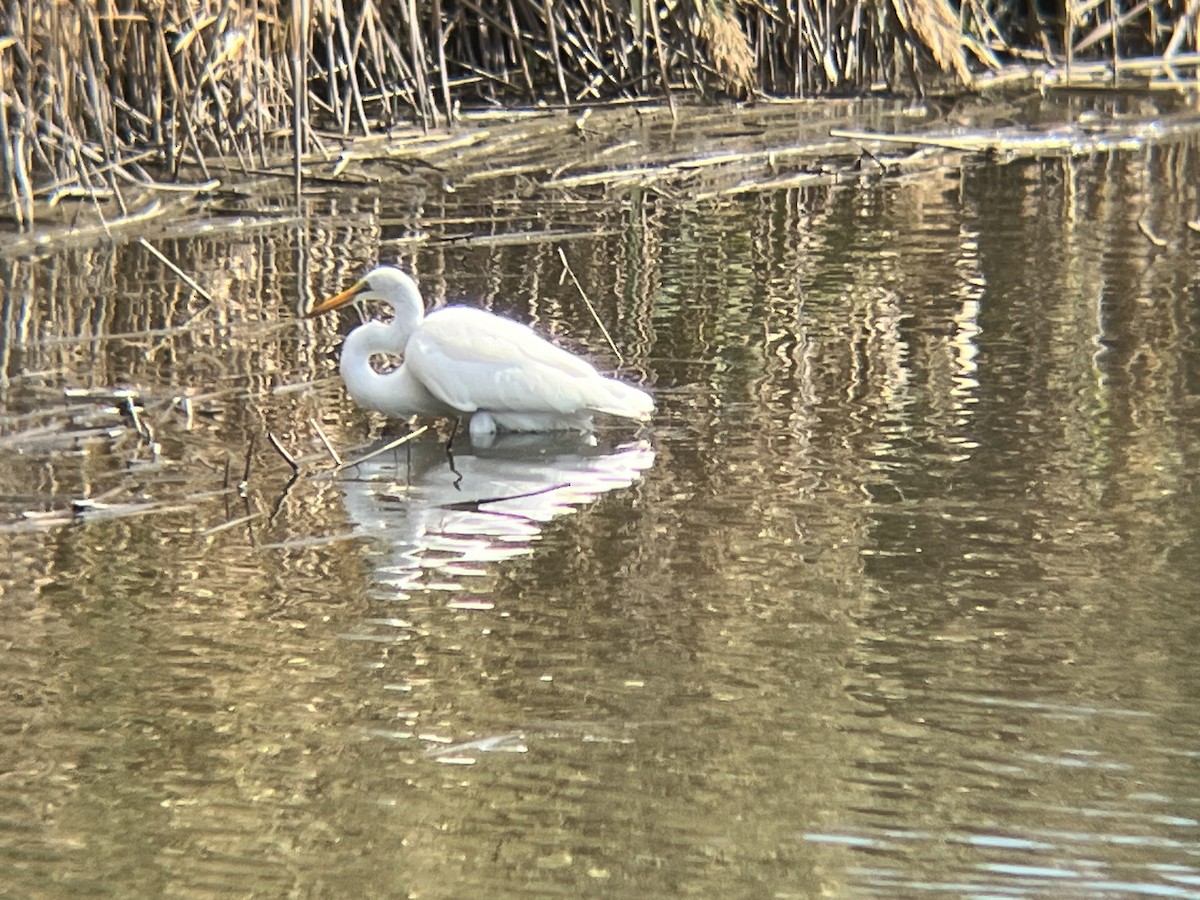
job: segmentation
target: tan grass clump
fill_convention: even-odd
[[[700,36],[707,46],[709,58],[723,90],[732,96],[745,97],[752,93],[758,83],[754,55],[745,33],[739,23],[733,3],[727,5],[710,2],[703,4],[700,25]]]
[[[963,50],[964,38],[958,15],[948,0],[892,0],[896,14],[905,28],[913,33],[916,37],[930,52],[942,71],[955,75],[960,82],[967,84],[971,82],[971,73],[966,63]]]

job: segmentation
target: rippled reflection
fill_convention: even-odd
[[[505,896],[1197,896],[1200,892],[1200,684],[1194,654],[1200,630],[1200,278],[1195,262],[1200,148],[1182,141],[1131,153],[1021,161],[955,158],[921,173],[705,202],[652,190],[548,192],[538,177],[486,172],[446,193],[434,180],[315,200],[302,254],[288,228],[163,239],[163,248],[210,290],[203,303],[136,243],[0,264],[6,291],[0,310],[0,538],[0,866],[9,893]],[[325,295],[379,260],[410,267],[437,302],[473,302],[521,320],[651,387],[659,408],[644,442],[518,439],[456,450],[453,464],[435,439],[401,446],[335,478],[318,430],[339,450],[375,441],[394,426],[350,404],[335,374],[340,325],[299,319],[308,294]],[[699,136],[681,127],[622,135],[694,157]],[[563,266],[564,255],[621,353],[615,358]],[[298,480],[266,441],[268,431],[303,462]],[[1092,97],[1046,98],[1070,114]],[[758,129],[758,111],[730,126]]]
[[[594,437],[566,434],[501,434],[475,445],[464,434],[449,452],[440,440],[413,441],[380,455],[369,447],[361,454],[368,460],[350,468],[351,477],[341,480],[348,515],[358,533],[371,538],[376,546],[376,581],[392,599],[403,600],[410,591],[434,588],[447,591],[469,590],[471,576],[489,575],[488,565],[531,553],[547,522],[572,512],[607,492],[628,487],[654,464],[655,450],[645,441],[608,448],[598,446]]]

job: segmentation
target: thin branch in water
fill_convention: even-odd
[[[559,246],[558,253],[563,264],[565,273],[570,276],[580,295],[611,349],[617,358],[619,366],[623,365],[623,358],[621,354],[590,300],[584,291],[568,262],[563,249]]]
[[[246,450],[243,477],[237,486],[238,492],[244,498],[247,494],[248,485],[251,469],[252,456],[255,446],[255,438],[252,434]]]
[[[216,303],[210,294],[160,251],[144,238],[139,238],[139,243],[185,283],[210,304]]]
[[[863,146],[859,145],[860,154],[868,158],[877,165],[882,174],[887,174],[888,170],[887,166],[880,158]]]
[[[268,524],[273,526],[283,508],[283,506],[291,490],[298,481],[300,477],[298,473],[293,473],[281,492],[275,503],[268,519]]]
[[[190,396],[184,395],[176,399],[177,404],[182,411],[185,417],[185,431],[192,431],[194,426],[194,411],[192,401]],[[226,487],[228,483],[226,479]]]
[[[528,498],[550,493],[571,486],[568,481],[527,492],[504,496],[491,497],[468,501],[461,501],[442,505],[438,508],[455,511],[491,512],[486,510],[482,510],[481,507],[488,504]]]
[[[153,436],[149,429],[149,422],[144,422],[140,414],[135,394],[129,394],[124,397],[122,406],[124,411],[131,421],[139,437],[149,440],[153,440]]]
[[[318,422],[314,418],[310,418],[309,422],[316,432],[318,437],[334,462],[335,467],[339,467],[343,464],[339,455],[334,448]]]
[[[428,430],[428,426],[421,427],[361,457],[340,464],[335,471],[340,471],[354,467],[404,444],[416,438]]]
[[[300,470],[300,466],[295,458],[280,442],[273,433],[268,431],[267,438],[270,444],[292,469],[294,474],[299,474]]]
[[[200,537],[208,537],[216,534],[250,522],[260,517],[262,512],[252,512],[237,518],[232,519],[200,532]]]
[[[456,465],[453,451],[448,443],[445,449],[449,470],[455,475],[452,485],[456,491],[461,491],[461,483],[463,480],[463,475]]]
[[[1144,220],[1138,220],[1137,225],[1142,234],[1147,238],[1147,240],[1157,248],[1163,249],[1169,246],[1169,241],[1154,233]]]

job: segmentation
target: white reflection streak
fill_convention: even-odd
[[[503,435],[486,448],[467,446],[454,451],[454,464],[462,476],[457,485],[442,443],[435,441],[417,442],[361,464],[354,478],[343,483],[346,510],[358,533],[380,538],[389,559],[375,570],[376,583],[402,592],[434,589],[459,590],[458,577],[487,575],[487,565],[530,553],[546,522],[568,513],[611,490],[627,488],[655,461],[654,449],[645,441],[624,445],[607,452],[588,445],[585,439],[562,435]],[[427,577],[435,573],[446,581],[433,584]]]
[[[979,386],[977,357],[978,353],[978,337],[981,332],[978,320],[986,287],[986,282],[979,268],[977,234],[964,234],[961,246],[962,253],[957,262],[956,267],[962,280],[963,299],[959,310],[954,316],[955,330],[953,340],[956,372],[954,378],[955,387],[954,391],[960,413],[968,413],[967,406],[975,402],[975,393]]]
[[[956,328],[953,340],[955,351],[956,375],[954,379],[956,386],[955,394],[968,403],[979,386],[977,358],[978,354],[977,338],[981,331],[978,320],[981,305],[978,299],[965,299],[954,317]]]

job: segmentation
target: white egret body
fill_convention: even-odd
[[[392,322],[370,321],[353,330],[344,342],[339,369],[351,397],[361,405],[389,415],[470,416],[470,433],[477,438],[500,431],[592,431],[592,415],[602,413],[643,421],[654,411],[653,399],[644,391],[598,373],[588,362],[544,340],[526,326],[476,308],[450,306],[425,314],[422,297],[414,280],[399,269],[384,266],[376,268],[355,285],[315,306],[309,315],[317,315],[359,300],[379,299],[393,308]],[[385,353],[403,355],[403,364],[387,373],[376,372],[369,362],[372,356]]]

